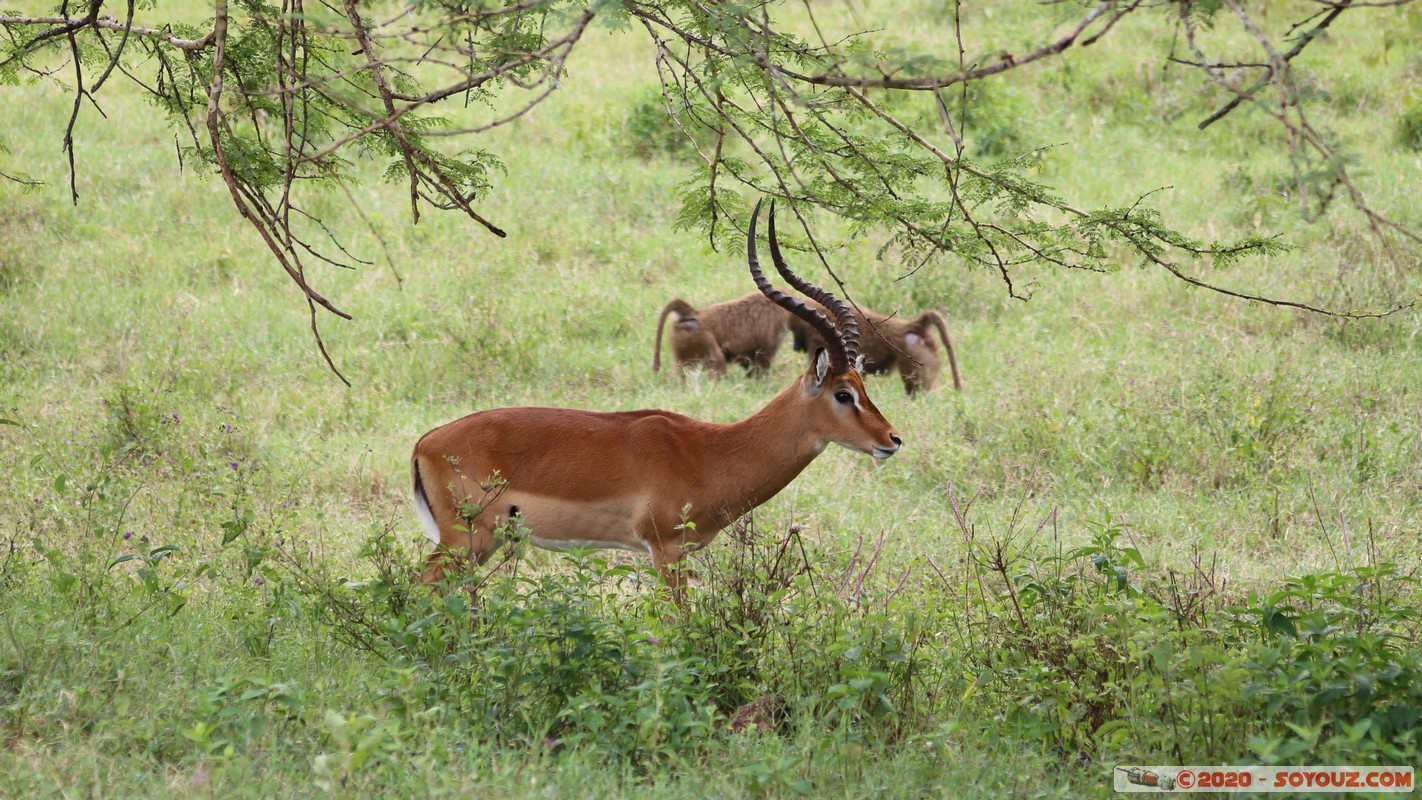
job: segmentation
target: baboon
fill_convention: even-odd
[[[751,292],[738,298],[697,308],[678,298],[667,303],[659,317],[655,342],[653,371],[659,370],[663,327],[668,315],[674,315],[670,336],[671,352],[680,368],[700,363],[707,372],[724,374],[728,363],[739,363],[755,377],[766,375],[790,324],[791,316],[759,292]]]
[[[942,360],[930,329],[936,327],[946,350],[955,390],[962,391],[962,384],[955,350],[942,316],[936,311],[928,310],[909,320],[883,314],[867,309],[859,309],[864,312],[860,319],[861,341],[860,349],[865,358],[865,373],[882,373],[897,369],[903,381],[906,394],[913,395],[919,390],[930,391],[935,386],[942,371]],[[790,321],[794,350],[812,352],[822,345],[814,331],[797,318]]]

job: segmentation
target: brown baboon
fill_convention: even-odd
[[[752,292],[738,298],[697,308],[677,297],[665,305],[658,321],[654,352],[653,370],[659,370],[663,326],[668,315],[674,315],[670,336],[671,352],[680,368],[700,363],[707,372],[724,374],[728,363],[739,363],[757,378],[766,374],[789,326],[791,317],[778,306],[759,292]]]
[[[924,311],[911,321],[861,308],[862,316],[856,311],[856,318],[860,319],[861,340],[860,349],[865,359],[864,373],[881,373],[897,369],[903,381],[906,392],[911,395],[920,390],[929,391],[935,386],[942,370],[942,360],[930,329],[936,327],[946,349],[955,390],[962,391],[962,384],[955,350],[942,316],[935,310]],[[794,349],[813,353],[821,344],[815,332],[796,318],[790,321]]]

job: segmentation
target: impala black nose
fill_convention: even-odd
[[[897,446],[902,446],[902,441],[901,437],[895,434],[891,434],[890,437],[891,441]]]

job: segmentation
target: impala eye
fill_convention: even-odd
[[[850,392],[845,390],[841,390],[836,392],[834,396],[837,401],[844,404],[852,404],[854,398]]]

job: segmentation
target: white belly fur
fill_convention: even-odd
[[[634,546],[620,541],[565,539],[541,539],[531,533],[527,533],[527,541],[540,548],[555,551],[581,550],[614,548],[650,554],[651,550],[645,543],[639,546]]]
[[[505,490],[489,500],[484,519],[497,520],[499,524],[508,521],[511,509],[518,508],[515,525],[530,543],[540,548],[551,550],[594,549],[613,548],[650,553],[650,548],[636,533],[636,520],[643,507],[635,496],[612,498],[594,501],[575,501],[537,495],[517,490]],[[435,543],[439,543],[438,528],[427,506],[417,497],[417,510],[427,533]]]

